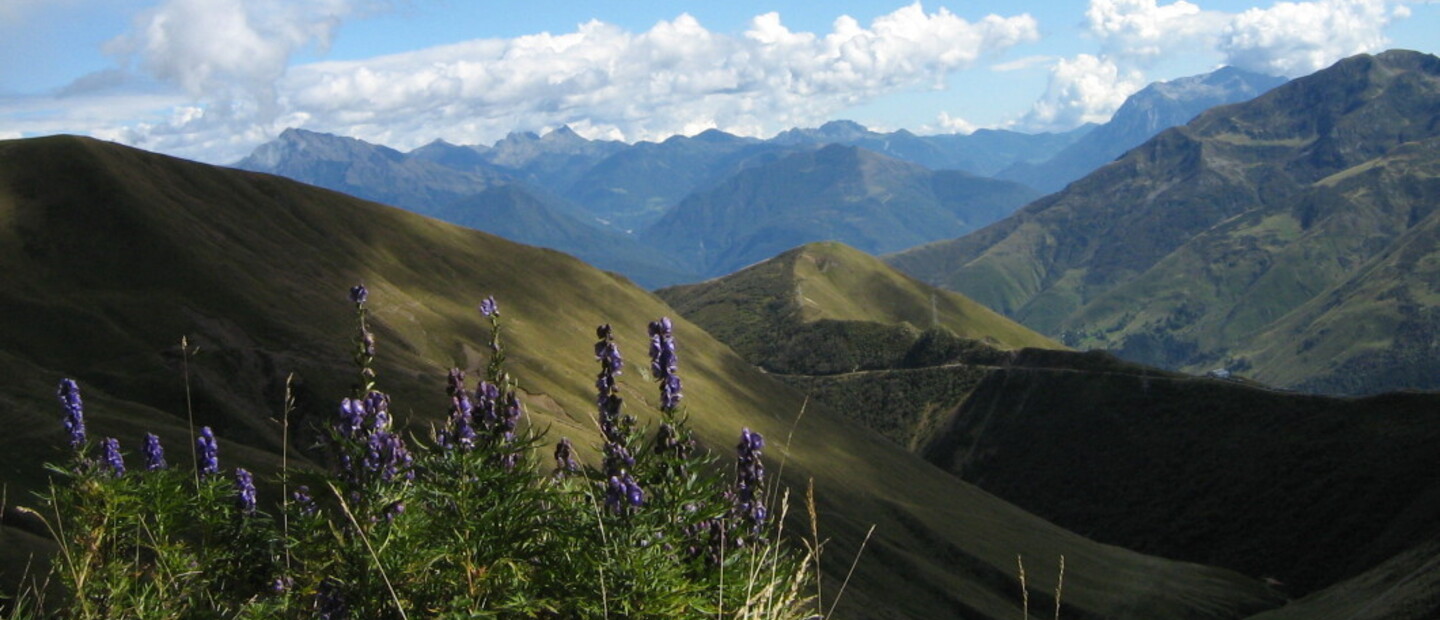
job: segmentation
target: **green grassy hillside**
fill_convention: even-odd
[[[379,384],[392,394],[398,418],[418,433],[445,413],[444,371],[454,364],[473,370],[483,361],[483,334],[474,303],[494,294],[505,318],[510,368],[521,384],[532,421],[581,445],[594,444],[592,343],[595,325],[610,322],[631,362],[622,381],[630,411],[652,420],[654,392],[644,376],[645,324],[674,310],[643,289],[559,253],[537,249],[276,177],[199,165],[87,139],[57,137],[0,143],[0,352],[7,431],[0,439],[0,465],[12,504],[44,483],[43,462],[61,460],[64,441],[53,391],[59,377],[75,376],[84,390],[92,436],[113,435],[132,451],[148,429],[176,447],[188,441],[183,367],[188,367],[196,423],[215,427],[224,464],[272,470],[282,448],[278,417],[286,374],[295,373],[298,426],[329,419],[349,385],[349,285],[365,282],[379,347]],[[1278,596],[1259,582],[1229,571],[1162,559],[1096,543],[1045,522],[949,475],[819,405],[806,407],[803,394],[760,372],[691,322],[679,320],[676,328],[690,419],[706,446],[725,454],[743,425],[771,438],[766,460],[784,483],[797,490],[814,477],[821,529],[834,540],[826,547],[826,574],[843,575],[869,526],[877,526],[841,607],[849,617],[1013,617],[1020,613],[1013,568],[1017,554],[1026,558],[1034,603],[1054,589],[1055,573],[1047,568],[1062,554],[1067,560],[1064,600],[1069,618],[1237,618],[1278,605]],[[23,565],[25,520],[7,510],[3,564],[12,577]],[[196,350],[187,356],[177,350],[182,334]]]
[[[767,362],[766,353],[794,348],[813,355],[792,355],[779,378],[961,478],[1069,528],[1102,541],[1171,558],[1222,566],[1284,583],[1283,591],[1297,596],[1320,592],[1353,608],[1440,610],[1423,588],[1388,594],[1376,590],[1377,579],[1411,565],[1440,528],[1440,479],[1431,448],[1440,438],[1440,394],[1397,394],[1361,399],[1331,398],[1271,390],[1249,381],[1199,378],[1124,361],[1106,353],[1030,348],[914,363],[913,356],[873,355],[874,367],[837,369],[832,362],[876,333],[901,333],[921,312],[925,295],[903,295],[898,287],[870,286],[886,270],[871,267],[865,277],[830,276],[811,300],[807,283],[797,295],[798,275],[857,273],[865,255],[834,244],[805,246],[742,272],[703,284],[662,290],[659,294],[752,360]],[[811,317],[848,316],[850,330],[825,332],[837,339],[826,342],[805,333],[803,307],[814,307]]]
[[[667,302],[759,366],[778,373],[823,374],[931,364],[957,360],[965,350],[983,356],[982,350],[1061,346],[1037,334],[959,294],[929,286],[894,270],[873,256],[835,241],[803,245],[729,276],[696,284],[671,287],[656,292]],[[947,346],[958,350],[946,358]]]

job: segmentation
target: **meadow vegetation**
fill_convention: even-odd
[[[460,368],[449,372],[449,419],[421,435],[398,428],[374,365],[376,342],[367,320],[368,290],[359,285],[350,291],[359,328],[355,340],[356,383],[310,449],[321,468],[286,467],[268,476],[226,466],[210,426],[197,430],[193,450],[166,449],[150,434],[140,455],[126,455],[116,439],[90,437],[78,384],[65,378],[57,389],[72,450],[69,461],[48,466],[55,480],[32,515],[43,519],[61,548],[52,574],[31,576],[28,589],[12,602],[9,617],[113,618],[263,617],[348,618],[481,617],[599,618],[674,617],[821,618],[811,556],[783,531],[783,500],[767,482],[761,434],[742,429],[733,473],[720,472],[718,457],[699,445],[688,425],[670,319],[650,324],[650,373],[660,389],[661,421],[653,433],[624,412],[617,381],[625,366],[609,325],[599,326],[595,345],[598,464],[581,463],[571,438],[552,439],[528,420],[513,376],[506,369],[499,306],[489,297],[479,307],[490,323],[489,360],[473,389]]]

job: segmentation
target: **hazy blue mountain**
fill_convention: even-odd
[[[663,249],[676,260],[704,276],[721,275],[811,241],[837,240],[870,253],[892,251],[958,235],[999,219],[1036,196],[1036,192],[1018,184],[979,177],[958,171],[936,171],[856,147],[832,145],[820,149],[792,154],[768,164],[743,170],[711,189],[688,196],[663,219],[640,235],[651,245]]]
[[[531,132],[513,132],[481,153],[483,158],[492,165],[511,171],[518,177],[538,186],[546,187],[558,193],[571,186],[585,171],[610,155],[629,148],[627,144],[616,141],[587,139],[577,134],[567,125],[541,135]]]
[[[601,268],[617,270],[649,287],[673,284],[693,277],[629,236],[609,230],[577,206],[553,194],[521,182],[497,169],[493,162],[477,160],[502,150],[510,154],[500,160],[544,167],[543,162],[554,160],[563,149],[548,151],[541,147],[574,143],[562,133],[555,139],[512,138],[507,147],[484,150],[435,142],[407,156],[389,148],[354,139],[290,128],[237,164],[239,168],[278,175],[492,233],[516,241],[569,252]]]
[[[997,173],[995,177],[1020,182],[1045,193],[1051,193],[1084,176],[1166,129],[1184,124],[1210,108],[1251,99],[1285,82],[1285,78],[1264,75],[1232,67],[1224,67],[1210,73],[1151,84],[1127,98],[1109,121],[1100,125],[1050,158],[1040,162],[1020,161]]]
[[[788,146],[738,136],[711,129],[692,137],[674,136],[658,143],[641,142],[613,154],[586,171],[564,193],[570,199],[585,206],[596,217],[622,230],[640,230],[656,222],[688,195],[707,188],[744,169],[776,160],[790,153],[816,148]]]
[[[853,121],[839,120],[826,123],[818,128],[796,128],[779,133],[770,142],[792,146],[838,144],[856,146],[934,169],[957,169],[988,177],[1014,164],[1044,161],[1087,134],[1094,126],[1087,125],[1068,132],[1028,134],[1005,130],[982,129],[970,134],[943,134],[920,136],[903,129],[888,133],[875,132]]]

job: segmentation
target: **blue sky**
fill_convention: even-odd
[[[877,1],[684,3],[418,0],[5,0],[0,3],[0,139],[75,132],[214,163],[232,162],[289,126],[344,134],[409,150],[439,137],[460,144],[490,144],[512,130],[541,132],[566,124],[592,139],[652,140],[711,128],[764,137],[785,129],[846,117],[876,129],[939,133],[998,127],[1027,131],[1061,130],[1107,118],[1126,96],[1150,82],[1203,73],[1225,64],[1295,78],[1353,54],[1399,47],[1437,53],[1440,3],[1433,0],[1313,0],[1286,2],[1153,0],[885,2]]]

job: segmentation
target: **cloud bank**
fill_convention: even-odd
[[[111,129],[104,137],[212,161],[229,161],[288,125],[337,132],[402,148],[417,146],[439,137],[462,143],[490,142],[515,129],[541,129],[567,124],[584,135],[629,140],[649,139],[716,128],[747,135],[767,135],[792,126],[818,124],[841,109],[901,90],[942,88],[951,74],[1020,43],[1038,40],[1038,25],[1030,15],[990,16],[971,22],[942,8],[930,13],[917,3],[880,17],[866,27],[850,17],[837,18],[828,34],[788,30],[776,12],[754,17],[740,36],[712,32],[686,13],[637,34],[597,20],[581,24],[573,32],[478,40],[371,59],[286,66],[297,49],[325,46],[345,19],[367,8],[349,0],[171,0],[138,19],[135,30],[112,43],[112,49],[152,78],[184,89],[194,100],[159,120]]]
[[[1382,50],[1388,42],[1383,32],[1393,21],[1410,16],[1405,0],[1313,0],[1305,2],[1278,2],[1267,8],[1253,8],[1237,13],[1213,12],[1186,0],[1162,4],[1155,0],[1091,0],[1085,14],[1087,33],[1100,44],[1099,55],[1083,54],[1054,62],[1046,93],[1016,125],[1029,130],[1065,130],[1081,123],[1107,119],[1127,96],[1145,86],[1144,71],[1167,58],[1182,55],[1207,54],[1219,65],[1230,65],[1260,73],[1297,77],[1322,69],[1347,56]]]

